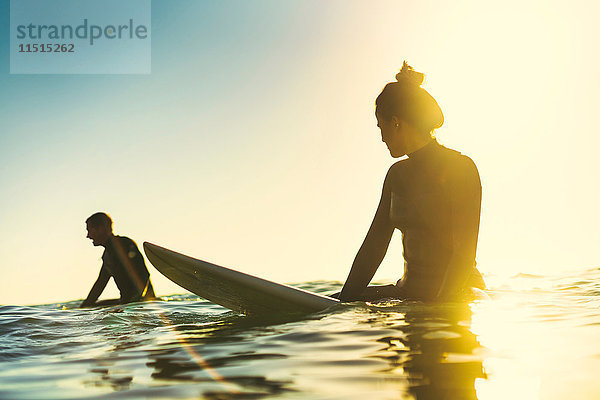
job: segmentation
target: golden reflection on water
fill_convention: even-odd
[[[476,399],[475,380],[485,378],[480,351],[481,347],[476,336],[469,330],[471,311],[467,304],[447,306],[418,306],[401,313],[381,313],[371,322],[375,327],[385,325],[398,331],[394,334],[377,339],[386,346],[376,355],[389,363],[389,367],[379,373],[400,375],[406,379],[401,391],[417,399]]]
[[[206,329],[193,325],[180,325],[161,314],[161,320],[169,332],[167,345],[163,349],[180,347],[190,356],[187,362],[162,351],[154,356],[148,366],[155,369],[154,379],[185,380],[206,384],[211,380],[222,386],[220,391],[212,387],[210,392],[234,398],[248,393],[248,382],[252,380],[251,389],[261,386],[263,392],[284,395],[287,386],[293,391],[295,386],[304,393],[303,381],[322,395],[341,395],[356,399],[356,393],[373,391],[373,398],[434,399],[499,399],[509,395],[513,398],[535,398],[536,383],[509,361],[494,357],[486,348],[494,348],[504,354],[505,334],[498,327],[503,325],[502,308],[496,309],[492,301],[471,304],[427,305],[394,303],[364,308],[339,314],[326,315],[313,321],[302,321],[265,328],[274,334],[274,341],[282,341],[287,354],[265,354],[260,345],[243,355],[249,360],[272,359],[274,355],[284,359],[294,359],[299,365],[292,369],[284,363],[278,379],[275,372],[259,368],[256,375],[234,376],[228,374],[228,364],[239,362],[239,356],[230,355],[217,361],[214,357],[205,358],[201,354],[203,346],[212,343],[235,341],[236,334],[245,329],[261,328],[265,323],[259,320],[254,323],[248,319],[233,319],[231,323],[212,325]],[[311,323],[322,331],[311,334],[294,332],[296,328]],[[345,375],[358,375],[354,382],[345,384]],[[488,368],[496,374],[492,380],[488,380]],[[381,360],[384,364],[367,362],[370,359]],[[264,373],[260,385],[256,380]],[[516,314],[512,313],[508,317],[514,320]]]
[[[595,399],[600,392],[600,381],[594,377],[600,369],[600,348],[598,337],[600,299],[599,276],[593,275],[585,284],[571,278],[564,284],[537,278],[512,279],[506,286],[495,284],[490,299],[466,304],[429,304],[404,302],[370,305],[364,303],[342,304],[319,314],[288,320],[249,318],[226,312],[207,302],[175,301],[134,305],[94,311],[96,322],[88,328],[94,335],[68,353],[72,359],[63,369],[86,365],[87,373],[79,376],[76,371],[68,383],[90,395],[118,392],[124,395],[142,390],[145,397],[233,399],[250,398],[285,398],[404,399],[510,399]],[[65,329],[80,329],[77,317],[72,327],[64,322]],[[26,374],[16,368],[14,376]],[[80,311],[68,311],[67,317]],[[60,341],[64,353],[67,344]],[[49,335],[45,340],[59,340]]]
[[[476,385],[478,398],[482,400],[499,399],[538,399],[540,395],[540,380],[539,371],[543,370],[545,340],[553,336],[544,335],[535,324],[530,323],[532,317],[530,308],[519,306],[519,302],[513,293],[512,298],[498,298],[494,300],[473,305],[473,316],[472,331],[477,335],[482,346],[487,350],[483,363],[489,379],[477,381]]]
[[[472,331],[484,349],[483,366],[488,378],[476,381],[477,398],[481,400],[500,399],[600,399],[600,382],[592,377],[600,370],[598,334],[597,292],[586,290],[586,284],[595,289],[598,281],[591,278],[589,282],[578,282],[569,276],[565,285],[559,280],[524,275],[510,280],[504,288],[497,284],[491,300],[473,304]]]

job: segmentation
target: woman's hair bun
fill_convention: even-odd
[[[419,87],[423,83],[424,79],[424,74],[420,72],[415,71],[405,60],[402,67],[400,71],[396,76],[396,80],[399,82],[404,82],[413,84]]]
[[[444,121],[443,113],[437,102],[421,85],[424,80],[424,74],[416,71],[405,61],[400,71],[396,76],[397,82],[392,82],[387,84],[375,101],[376,107],[376,114],[388,120],[393,116],[398,117],[413,125],[415,128],[428,133],[442,126]]]

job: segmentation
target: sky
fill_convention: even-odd
[[[27,75],[9,74],[9,0],[0,1],[0,304],[36,304],[85,298],[100,269],[102,249],[85,238],[85,218],[97,211],[106,211],[114,218],[114,232],[141,243],[148,241],[188,255],[282,283],[322,280],[344,281],[377,207],[385,172],[393,162],[376,127],[373,102],[386,83],[392,80],[405,60],[426,75],[424,86],[437,100],[445,114],[445,125],[435,133],[440,143],[469,155],[479,168],[484,190],[477,262],[484,275],[561,274],[600,266],[597,205],[600,201],[597,119],[600,59],[597,49],[599,6],[590,1],[478,1],[255,0],[242,1],[152,0],[152,73],[141,75]],[[374,280],[392,283],[403,274],[400,234],[396,231],[387,255]],[[158,295],[186,292],[163,277],[147,263]],[[112,281],[103,297],[119,297]]]

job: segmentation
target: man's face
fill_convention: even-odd
[[[104,246],[110,236],[108,230],[103,226],[98,226],[96,227],[86,223],[87,229],[87,238],[91,239],[94,246]]]

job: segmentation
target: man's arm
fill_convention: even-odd
[[[465,286],[473,271],[475,260],[480,220],[481,198],[481,182],[476,166],[469,158],[462,166],[456,185],[451,196],[452,218],[452,240],[453,248],[452,255],[437,296],[440,299],[449,299],[458,294]]]
[[[101,294],[106,286],[110,278],[110,274],[106,268],[102,267],[99,275],[96,281],[90,291],[87,297],[80,306],[80,308],[93,306],[98,298]]]
[[[348,277],[338,298],[343,301],[349,301],[360,300],[360,296],[370,282],[383,259],[387,251],[394,229],[390,221],[390,204],[391,194],[389,180],[391,179],[389,171],[385,180],[379,205],[369,230],[355,258]]]

